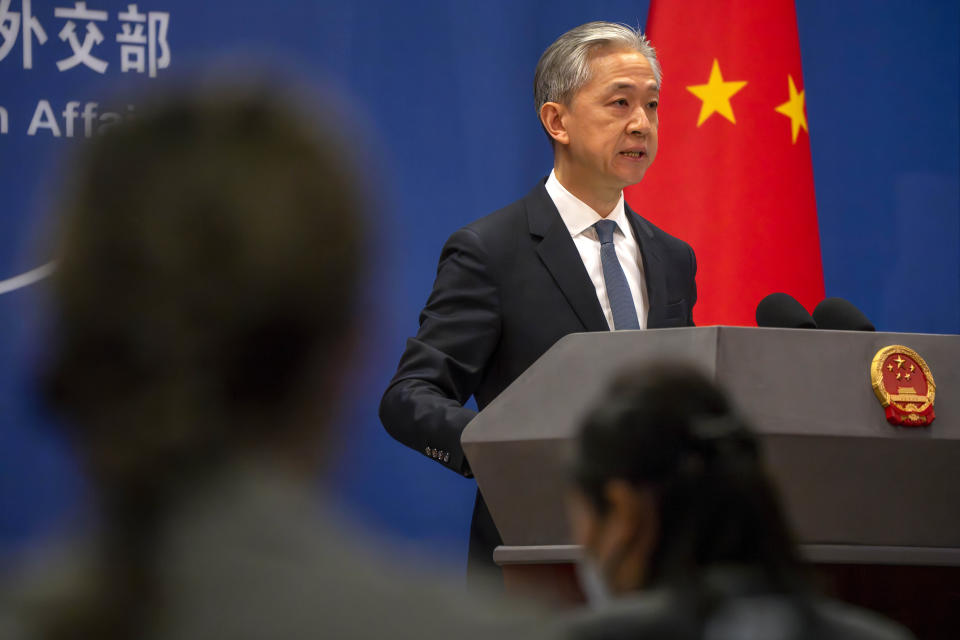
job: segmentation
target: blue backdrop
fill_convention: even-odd
[[[63,16],[75,2],[34,0],[30,8],[47,41],[31,28],[32,68],[25,68],[23,47],[25,0],[0,2],[0,90],[0,284],[49,260],[39,241],[57,191],[57,165],[83,134],[83,109],[94,126],[105,111],[128,109],[109,101],[118,91],[229,62],[233,71],[280,68],[310,85],[339,92],[359,131],[353,137],[364,158],[369,187],[377,199],[380,242],[369,249],[375,264],[364,349],[340,426],[342,445],[330,455],[336,500],[373,529],[451,563],[463,564],[474,485],[408,451],[387,437],[376,417],[377,404],[430,289],[441,244],[458,227],[523,195],[552,166],[549,149],[535,118],[531,93],[533,69],[540,53],[561,31],[595,18],[644,25],[649,2],[556,0],[547,2],[237,1],[149,0],[138,4],[140,13],[167,12],[170,26],[163,39],[158,16],[143,23],[145,36],[156,39],[156,78],[149,77],[150,48],[144,49],[144,72],[121,70],[124,0],[88,0],[88,9],[106,12],[106,20]],[[960,135],[958,129],[960,6],[955,0],[806,0],[797,6],[827,296],[849,297],[883,330],[960,333]],[[40,406],[33,381],[44,346],[41,285],[0,293],[0,552],[11,552],[53,530],[82,502],[83,484],[66,448]],[[57,64],[85,46],[109,65],[102,74],[83,63],[60,72]],[[34,135],[27,135],[41,100],[47,100],[62,135],[55,137],[49,119],[39,118]],[[68,102],[77,101],[73,139],[66,136]],[[101,44],[86,43],[91,21],[103,35]],[[169,63],[164,69],[161,39],[169,46]],[[65,34],[72,19],[75,43]]]

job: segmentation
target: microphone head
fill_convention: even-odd
[[[761,300],[756,309],[756,317],[757,325],[761,327],[800,328],[806,328],[813,329],[817,328],[817,323],[807,310],[793,297],[784,293],[772,293]]]
[[[820,302],[815,309],[813,315],[818,326],[823,329],[865,331],[875,331],[875,327],[863,313],[849,301],[836,297],[830,297]]]

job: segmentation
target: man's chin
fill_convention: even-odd
[[[626,175],[622,175],[618,176],[621,190],[627,187],[632,186],[641,182],[646,172],[646,167],[639,171],[633,171]]]

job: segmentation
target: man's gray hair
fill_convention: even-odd
[[[575,93],[590,80],[590,54],[598,48],[608,46],[636,51],[647,57],[658,85],[661,81],[661,69],[653,47],[641,31],[624,24],[596,21],[578,26],[563,34],[546,49],[537,64],[534,81],[534,95],[538,117],[543,104],[547,102],[568,103]]]

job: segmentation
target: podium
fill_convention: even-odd
[[[761,435],[767,466],[777,486],[805,558],[814,564],[840,566],[924,567],[960,582],[960,336],[732,327],[706,327],[571,334],[558,342],[470,422],[462,434],[462,445],[503,541],[494,556],[508,582],[557,582],[555,572],[571,565],[579,556],[565,517],[565,497],[577,430],[582,418],[614,376],[628,366],[668,359],[696,366],[727,390],[736,408]],[[922,427],[896,427],[889,424],[871,385],[870,367],[876,352],[889,345],[904,345],[918,352],[928,363],[937,385],[934,424]]]

